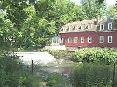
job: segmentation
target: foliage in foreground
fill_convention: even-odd
[[[18,57],[14,56],[2,55],[0,57],[0,87],[39,87],[39,78],[36,77],[31,75],[29,72],[29,71],[25,65],[21,63],[21,62]]]
[[[117,85],[116,82],[117,84],[117,68],[115,65],[115,71],[114,69],[114,62],[116,65],[117,59],[117,51],[116,49],[104,48],[81,48],[83,49],[79,49],[75,52],[74,57],[74,61],[78,62],[78,63],[77,67],[76,65],[73,71],[72,78],[73,85],[76,87],[112,87],[112,83],[114,82],[114,84],[115,85]],[[113,75],[115,79],[114,81],[113,81]],[[114,75],[113,71],[114,72],[115,72],[115,77]],[[115,87],[116,87],[116,86],[113,86]]]
[[[62,87],[66,85],[63,83],[65,83],[62,76],[61,75],[56,73],[53,73],[49,75],[47,79],[47,85],[50,87]]]
[[[113,66],[111,65],[104,65],[97,63],[98,64],[94,63],[84,63],[86,64],[81,64],[77,65],[74,69],[74,71],[72,75],[72,82],[75,87],[112,87],[111,84],[112,86],[113,71]],[[117,85],[116,83],[117,81],[117,79],[115,80],[115,84],[114,85]],[[117,73],[116,71],[116,75],[117,75]],[[117,76],[116,77],[115,78],[117,78]]]

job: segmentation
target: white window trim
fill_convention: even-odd
[[[73,43],[71,42],[70,41],[69,39],[72,38],[72,42],[73,40],[73,38],[71,37],[68,37],[68,44],[69,43]]]
[[[92,29],[93,28],[93,24],[91,23],[88,24],[88,29]]]
[[[75,40],[77,39],[78,41],[78,37],[74,37],[74,43],[78,43],[79,42]]]
[[[72,31],[75,31],[76,30],[76,26],[72,26]]]
[[[92,37],[90,35],[88,38],[88,43],[93,43],[92,42]],[[90,41],[91,39],[91,42]]]
[[[81,43],[84,43],[84,37],[81,37]]]
[[[104,36],[99,36],[99,43],[104,43]],[[101,38],[103,38],[103,42],[101,42]]]
[[[108,43],[112,43],[113,39],[112,41],[112,36],[108,36]],[[109,40],[111,37],[111,42],[109,42]]]
[[[87,26],[85,24],[81,24],[81,30],[85,30],[85,26]]]
[[[65,39],[61,37],[60,39],[60,43],[63,43],[63,39]]]
[[[112,22],[110,23],[108,23],[108,30],[112,30]],[[111,25],[111,29],[109,29],[110,27]]]
[[[66,28],[66,32],[69,32],[70,31],[70,27],[69,26]]]
[[[81,30],[83,30],[83,27],[81,23],[80,27],[81,25]]]
[[[100,24],[100,30],[104,30],[104,24]],[[103,29],[102,27],[103,25]]]

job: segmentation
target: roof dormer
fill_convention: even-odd
[[[81,24],[81,30],[85,30],[86,25],[85,24]]]
[[[100,24],[100,31],[103,31],[104,29],[104,24]]]
[[[109,23],[108,24],[108,30],[112,30],[112,22],[111,22]]]

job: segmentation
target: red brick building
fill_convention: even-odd
[[[62,26],[62,28],[60,30],[59,34],[61,38],[63,44],[67,47],[112,47],[117,48],[117,22],[114,20],[109,18],[105,20],[88,20],[78,21],[66,24],[67,25]]]

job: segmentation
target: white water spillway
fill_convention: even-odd
[[[20,57],[19,58],[26,64],[29,64],[30,66],[32,59],[34,62],[34,64],[45,64],[46,66],[46,64],[55,62],[57,60],[53,57],[55,56],[53,56],[47,52],[15,52],[16,55]]]

